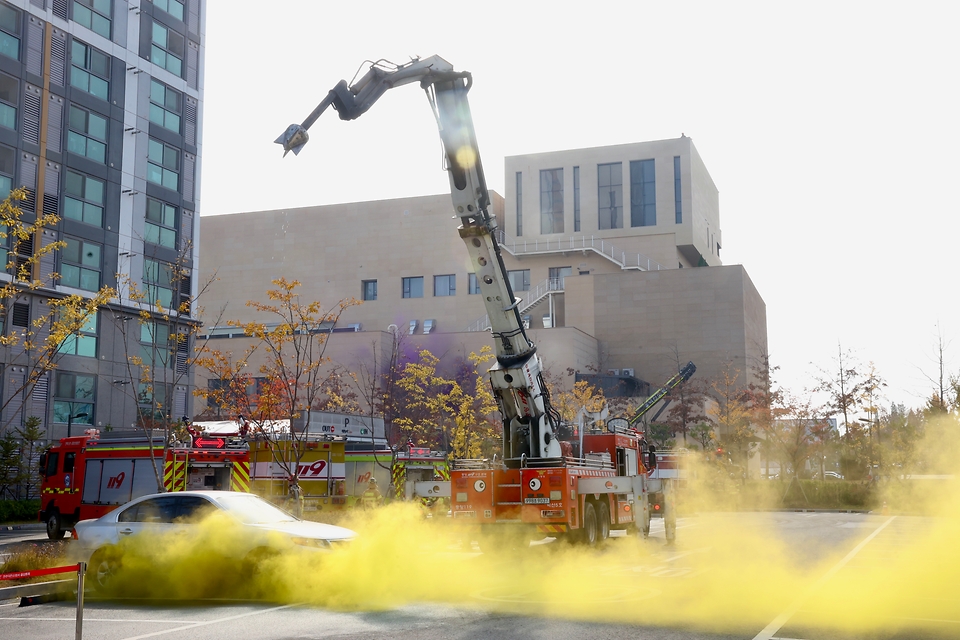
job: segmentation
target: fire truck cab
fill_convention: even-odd
[[[163,437],[147,437],[141,432],[112,432],[101,436],[97,434],[65,438],[45,451],[40,457],[41,483],[41,507],[37,518],[46,524],[49,539],[59,539],[80,520],[97,518],[135,498],[155,492],[195,489],[217,489],[249,491],[249,449],[240,438],[196,436],[189,445],[175,445],[164,448]]]

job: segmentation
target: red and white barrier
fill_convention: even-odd
[[[86,563],[81,562],[77,564],[58,567],[4,573],[0,574],[0,581],[21,579],[45,576],[63,573],[76,572],[78,576],[77,581],[77,604],[76,627],[75,636],[76,640],[81,640],[82,636],[83,603],[84,577],[86,570]]]

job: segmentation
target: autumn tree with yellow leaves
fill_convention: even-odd
[[[333,328],[347,309],[360,303],[353,299],[341,300],[330,308],[324,308],[319,301],[302,301],[299,291],[301,282],[280,277],[272,281],[273,287],[266,292],[267,301],[250,300],[245,305],[258,313],[258,320],[246,322],[231,320],[226,324],[241,329],[252,343],[242,354],[236,355],[205,348],[198,350],[192,362],[206,371],[218,382],[213,388],[198,388],[195,393],[206,400],[208,405],[226,406],[249,421],[252,434],[268,443],[274,460],[292,482],[291,489],[297,491],[297,472],[311,424],[311,410],[357,411],[358,407],[352,400],[348,381],[331,379],[342,375],[325,354]],[[288,419],[287,427],[279,431],[273,424]],[[248,367],[255,368],[257,376],[248,373]]]
[[[5,382],[16,386],[5,393],[7,399],[0,407],[4,422],[0,431],[4,431],[15,421],[23,421],[30,412],[31,400],[37,388],[47,389],[51,373],[63,355],[74,352],[82,331],[96,320],[98,310],[109,302],[115,293],[111,287],[104,287],[88,296],[57,294],[54,288],[60,277],[54,270],[55,252],[66,247],[66,242],[53,240],[55,236],[51,231],[61,219],[54,214],[26,215],[18,204],[27,199],[27,190],[20,188],[12,191],[0,204],[0,242],[7,250],[6,272],[12,277],[0,286],[0,316],[5,331],[0,332],[0,346],[5,352],[4,361],[8,369]],[[37,297],[41,300],[37,306],[31,304]],[[31,314],[40,307],[46,311]]]

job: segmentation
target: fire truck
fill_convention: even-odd
[[[64,438],[43,452],[40,459],[41,480],[41,507],[37,518],[46,524],[49,539],[59,539],[80,520],[98,518],[132,499],[160,490],[159,477],[163,491],[202,489],[250,490],[250,458],[247,444],[238,437],[211,436],[200,433],[192,437],[190,444],[175,444],[165,448],[163,437],[152,437],[136,431],[118,431],[101,434],[92,429],[87,435]]]
[[[471,73],[455,71],[451,64],[437,55],[397,65],[382,60],[371,63],[364,74],[351,85],[341,79],[301,124],[292,124],[274,141],[297,156],[309,139],[308,130],[331,105],[341,120],[352,120],[364,114],[388,89],[416,82],[425,91],[439,128],[450,185],[454,218],[460,218],[459,235],[465,244],[487,312],[497,360],[489,371],[490,383],[503,420],[502,457],[494,461],[456,460],[451,475],[452,514],[456,520],[474,523],[486,532],[508,526],[524,535],[547,534],[595,544],[606,538],[611,529],[648,529],[648,461],[644,459],[640,433],[631,428],[582,430],[577,434],[561,425],[559,414],[552,406],[539,354],[522,321],[497,240],[497,220],[489,211],[490,201],[467,97],[473,83]]]

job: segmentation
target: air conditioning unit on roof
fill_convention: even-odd
[[[635,369],[633,368],[625,368],[621,370],[623,376],[635,377]]]

